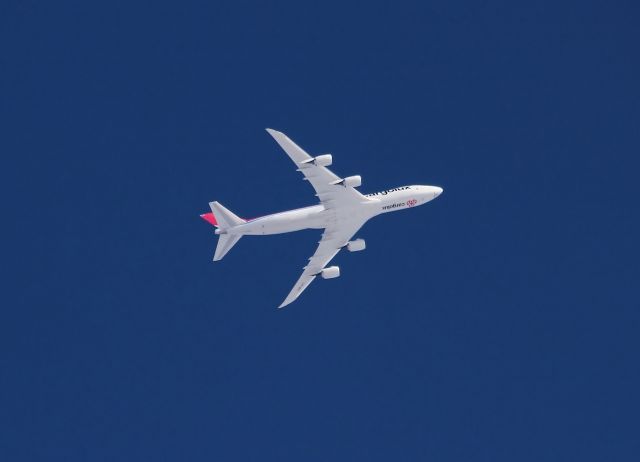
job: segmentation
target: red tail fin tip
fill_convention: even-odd
[[[211,224],[212,225],[218,227],[218,224],[216,219],[213,213],[204,213],[206,214],[201,214],[200,217]]]

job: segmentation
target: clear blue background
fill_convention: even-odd
[[[2,252],[0,342],[0,459],[4,461],[480,460],[493,461],[640,460],[638,198],[640,135],[639,7],[636,1],[283,3],[193,1],[171,2],[3,2],[0,8]],[[405,184],[441,184],[446,192],[427,207],[377,218],[361,229],[367,251],[337,256],[342,278],[315,282],[293,306],[276,311],[316,245],[319,231],[242,240],[221,263],[211,263],[216,241],[212,228],[197,216],[215,199],[245,218],[311,204],[315,197],[264,127],[283,130],[312,154],[331,152],[338,175],[362,174],[365,193]]]

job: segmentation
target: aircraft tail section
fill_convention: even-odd
[[[229,251],[240,239],[243,235],[235,234],[220,234],[218,242],[214,256],[213,261],[218,261],[222,259]]]
[[[215,233],[220,235],[213,260],[218,261],[222,259],[239,240],[243,236],[240,234],[232,234],[225,232],[229,229],[246,222],[247,221],[237,216],[217,201],[214,201],[209,204],[212,211],[212,214],[204,214],[200,216],[213,225],[219,228]]]
[[[209,204],[214,216],[217,221],[217,226],[223,229],[227,229],[245,223],[246,221],[236,215],[221,204],[216,201],[214,201]]]

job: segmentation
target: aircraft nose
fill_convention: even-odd
[[[436,186],[429,186],[428,189],[428,193],[429,195],[427,196],[428,200],[432,200],[438,197],[443,192],[443,188]]]
[[[424,186],[423,189],[424,192],[422,196],[422,201],[426,203],[431,201],[435,199],[440,195],[442,194],[443,190],[443,188],[436,186]]]

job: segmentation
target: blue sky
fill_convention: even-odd
[[[14,461],[285,460],[638,460],[639,367],[638,163],[640,114],[638,6],[633,2],[369,2],[365,3],[133,2],[3,3],[0,9],[0,65],[4,212],[0,352],[0,459]],[[371,220],[358,234],[367,240],[367,251],[337,256],[341,278],[315,282],[294,305],[276,312],[317,243],[318,231],[243,239],[220,264],[211,262],[216,240],[211,227],[197,217],[216,199],[241,216],[251,217],[314,203],[314,194],[263,128],[281,129],[312,154],[332,152],[337,175],[362,174],[364,193],[406,184],[440,184],[446,192],[428,206]]]

